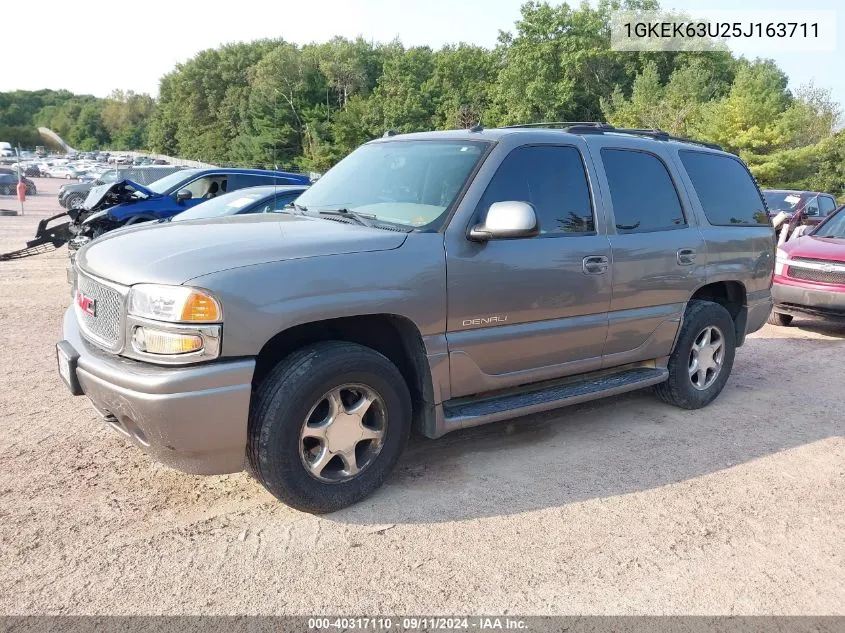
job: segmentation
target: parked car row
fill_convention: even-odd
[[[16,195],[17,190],[17,186],[19,179],[17,170],[10,168],[0,167],[0,195]],[[35,183],[27,177],[21,177],[20,180],[24,183],[27,196],[37,195],[37,189]]]

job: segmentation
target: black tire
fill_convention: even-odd
[[[725,308],[719,304],[709,301],[693,300],[688,304],[676,345],[668,364],[669,376],[668,380],[655,386],[655,392],[663,401],[684,409],[697,409],[706,406],[717,397],[728,380],[734,360],[736,347],[735,325],[731,316]],[[701,332],[709,326],[717,327],[721,331],[724,348],[724,354],[720,370],[715,379],[706,389],[700,390],[693,386],[689,370],[693,344]]]
[[[790,325],[793,320],[793,316],[788,314],[780,313],[772,310],[767,320],[768,323],[772,325],[785,327]]]
[[[0,186],[0,195],[11,195],[12,193],[10,187],[6,186]]]
[[[72,209],[76,208],[81,209],[86,196],[79,193],[72,193],[64,197],[63,206],[68,209]],[[77,207],[73,207],[74,203],[78,203],[80,205]]]
[[[37,195],[37,191],[35,185],[32,183],[28,183],[24,186],[26,186],[26,195],[28,196],[32,196]]]
[[[273,368],[257,389],[253,397],[249,420],[247,454],[250,472],[276,497],[291,507],[310,513],[323,513],[336,511],[362,500],[376,490],[392,470],[405,447],[411,429],[411,400],[407,386],[401,374],[391,361],[373,349],[353,343],[330,341],[309,345],[292,353]],[[301,432],[309,413],[328,391],[349,383],[363,385],[377,393],[383,402],[386,422],[380,450],[358,474],[345,481],[325,482],[312,475],[303,462]]]

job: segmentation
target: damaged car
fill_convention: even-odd
[[[92,188],[81,209],[71,209],[67,212],[71,218],[70,232],[76,236],[70,242],[70,250],[75,250],[91,240],[114,229],[139,223],[170,218],[196,205],[229,192],[248,187],[267,185],[307,185],[311,183],[308,176],[287,172],[251,169],[212,168],[208,169],[184,169],[144,186],[128,179]]]

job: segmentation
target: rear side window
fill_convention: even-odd
[[[677,191],[665,164],[655,155],[641,151],[605,148],[600,151],[609,185],[617,232],[622,233],[649,232],[679,228],[687,225]]]
[[[482,197],[478,207],[480,217],[494,202],[509,201],[529,202],[534,207],[541,235],[593,233],[595,229],[591,199],[584,165],[578,149],[568,146],[522,146],[511,151],[501,163]]]
[[[722,226],[770,225],[762,197],[749,172],[742,162],[732,157],[695,151],[681,150],[679,154],[710,224]]]

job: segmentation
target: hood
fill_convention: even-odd
[[[148,198],[158,198],[162,195],[152,191],[140,184],[130,180],[120,180],[115,182],[96,186],[91,188],[83,205],[86,210],[97,210],[118,204],[137,200],[131,195],[136,191],[142,193]]]
[[[406,233],[354,225],[330,220],[282,214],[252,214],[215,219],[174,223],[154,223],[128,227],[105,235],[88,244],[77,253],[76,262],[82,270],[123,285],[142,283],[182,284],[193,278],[232,268],[293,259],[396,249],[402,245],[407,237]]]
[[[783,244],[779,247],[790,255],[790,257],[804,257],[836,261],[845,261],[845,238],[822,238],[811,235],[804,235],[794,240],[788,241]]]

